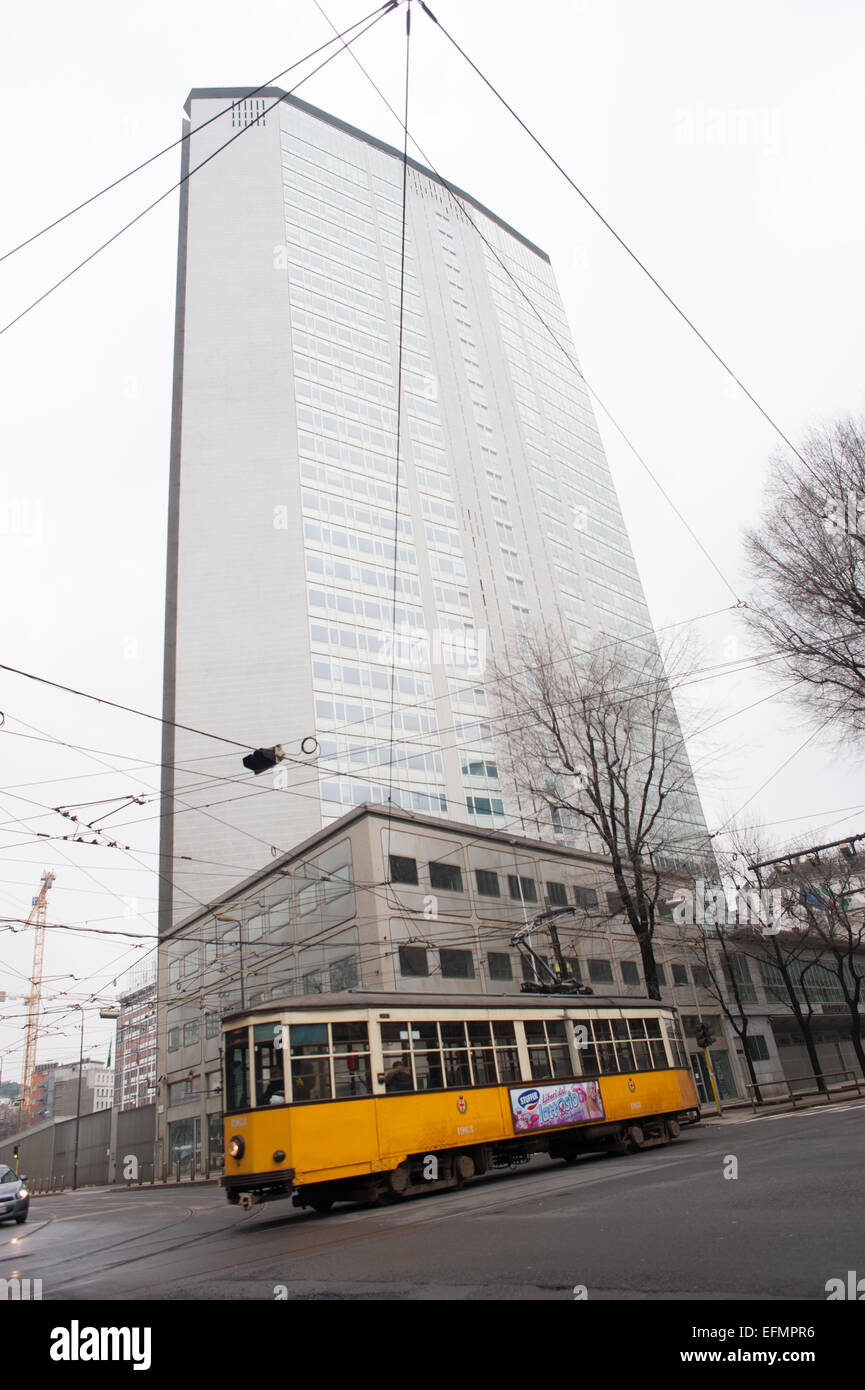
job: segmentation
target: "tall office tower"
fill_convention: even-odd
[[[651,631],[651,621],[548,256],[475,200],[415,163],[408,166],[403,328],[403,393],[397,477],[397,405],[403,168],[401,152],[279,91],[203,90],[190,94],[184,174],[239,135],[183,184],[179,252],[166,635],[163,860],[162,928],[362,801],[385,802],[471,824],[537,834],[503,783],[485,663],[535,625],[552,619],[586,648],[599,635],[631,637]],[[261,747],[282,743],[293,759],[255,781],[243,771],[241,751],[176,725]],[[693,788],[676,804],[684,845],[706,837],[699,800]],[[300,752],[305,736],[318,739],[317,757]]]

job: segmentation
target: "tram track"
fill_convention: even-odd
[[[330,1237],[286,1248],[261,1250],[247,1260],[231,1256],[231,1276],[276,1264],[284,1258],[294,1262],[383,1239],[434,1223],[486,1214],[563,1192],[571,1192],[628,1177],[655,1172],[687,1162],[690,1156],[684,1155],[647,1165],[562,1183],[554,1180],[566,1175],[562,1172],[537,1175],[552,1180],[543,1183],[542,1189],[497,1196],[489,1202],[468,1204],[464,1199],[472,1195],[467,1191],[438,1194],[411,1200],[411,1207],[424,1208],[428,1201],[448,1201],[448,1211],[406,1210],[409,1204],[322,1216],[286,1217],[258,1224],[258,1230],[275,1234],[288,1228],[309,1224],[337,1226]],[[140,1286],[122,1295],[131,1299],[159,1291],[163,1296],[172,1283],[188,1282],[188,1275],[171,1281]],[[235,1230],[260,1213],[253,1210],[244,1221],[207,1234],[211,1237],[224,1236],[230,1240]],[[137,1257],[140,1261],[155,1258],[194,1242],[188,1241]],[[363,1229],[341,1234],[347,1226],[354,1227],[363,1224]],[[368,1222],[378,1222],[373,1228]]]
[[[59,1258],[44,1257],[38,1250],[26,1251],[16,1257],[20,1260],[36,1258],[40,1260],[40,1269],[50,1270],[59,1268],[66,1264],[89,1259],[145,1239],[156,1237],[162,1232],[179,1224],[183,1224],[195,1214],[195,1208],[188,1207],[173,1220],[152,1229],[99,1246]],[[68,1220],[82,1219],[78,1216],[63,1218],[50,1218],[44,1225],[53,1226]],[[104,1266],[105,1269],[117,1266]]]

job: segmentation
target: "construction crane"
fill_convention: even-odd
[[[43,870],[39,894],[32,901],[32,909],[25,925],[34,925],[36,930],[31,978],[31,991],[26,997],[28,1008],[27,1014],[22,1103],[20,1109],[20,1121],[22,1129],[32,1123],[35,1096],[37,1047],[42,999],[43,966],[48,892],[56,879],[53,871]]]

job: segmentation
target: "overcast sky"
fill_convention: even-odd
[[[531,8],[511,0],[435,0],[432,10],[676,300],[789,437],[798,442],[809,426],[862,408],[863,44],[865,13],[855,0],[731,0],[722,8],[673,0],[552,0]],[[587,380],[611,413],[597,415],[655,624],[687,624],[702,643],[704,722],[724,720],[691,747],[711,831],[740,810],[743,823],[764,822],[777,843],[865,830],[861,750],[836,748],[778,696],[768,677],[722,669],[751,652],[732,605],[747,594],[741,535],[758,517],[768,460],[781,441],[415,4],[409,127],[430,162],[551,254]],[[2,662],[159,715],[178,195],[174,194],[0,338],[2,388]],[[332,32],[314,0],[264,0],[243,10],[222,0],[152,0],[146,5],[47,3],[6,13],[0,250],[9,249],[180,135],[183,100],[194,86],[258,86],[325,41]],[[68,1002],[110,997],[117,977],[152,947],[105,931],[155,932],[159,725],[0,672],[0,915],[26,917],[44,866],[55,870],[48,920],[92,929],[48,932],[45,972],[48,1009],[39,1060],[78,1056],[78,1016]],[[179,151],[173,152],[0,266],[1,328],[178,179]],[[400,128],[345,53],[298,91],[301,97],[395,144]],[[22,1024],[33,933],[2,933],[0,1053],[3,1079],[21,1079]],[[150,802],[114,816],[125,851],[34,838],[66,828],[50,807],[143,793]],[[404,19],[388,15],[355,50],[393,105],[402,106]],[[112,1028],[87,1006],[86,1052],[104,1056]],[[362,0],[321,0],[340,30],[368,12]],[[708,561],[659,489],[671,498],[716,563]]]

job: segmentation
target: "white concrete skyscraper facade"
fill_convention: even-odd
[[[397,446],[403,160],[401,153],[278,90],[193,90],[186,107],[192,131],[224,112],[184,143],[184,170],[196,170],[182,187],[166,623],[162,928],[361,802],[384,802],[474,825],[531,834],[504,780],[485,662],[541,623],[552,621],[580,645],[650,633],[652,624],[552,268],[547,255],[467,195],[410,161],[407,175],[401,435]],[[241,752],[177,726],[208,731],[253,747],[282,743],[296,760],[254,781],[240,766]],[[695,788],[677,806],[685,843],[698,849],[706,827]],[[241,127],[244,133],[200,169],[195,168]],[[299,741],[316,737],[319,755],[305,759]]]

